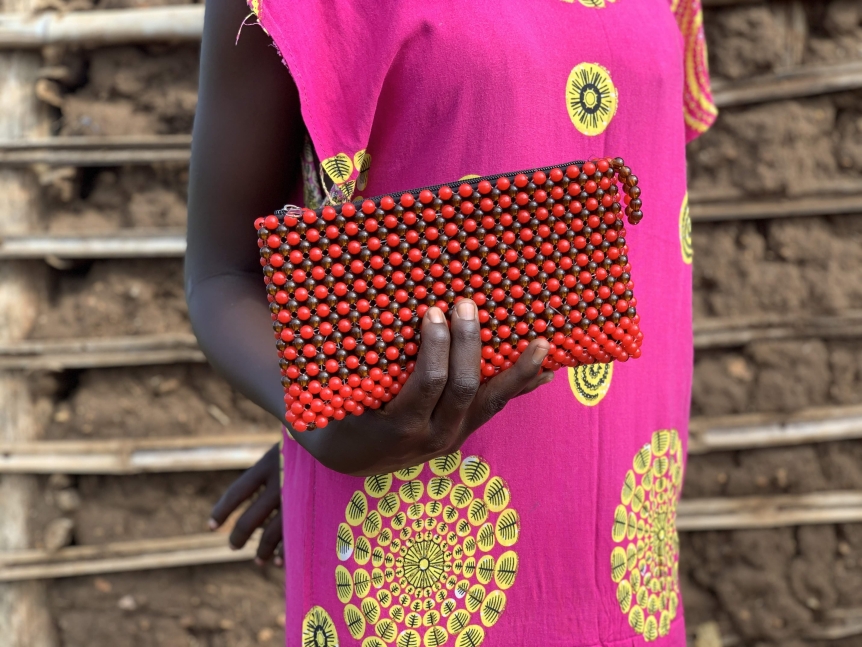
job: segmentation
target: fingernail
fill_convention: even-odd
[[[541,382],[541,384],[544,385],[549,383],[554,380],[555,373],[553,372],[548,372],[542,377]]]
[[[427,315],[432,323],[439,324],[444,322],[444,317],[442,312],[439,308],[433,307],[427,311]]]
[[[235,551],[239,550],[239,547],[235,546],[230,542],[228,543],[230,550]]]
[[[280,567],[283,566],[283,559],[280,557],[276,556],[274,559],[274,563],[275,565]]]
[[[264,566],[264,562],[260,557],[256,557],[254,560],[254,562],[257,566],[262,567]]]
[[[208,527],[211,531],[218,529],[219,525],[219,524],[215,519],[211,518],[210,518],[207,523]]]
[[[533,353],[532,359],[534,363],[539,364],[544,360],[547,355],[549,351],[549,347],[544,345],[537,345]]]
[[[462,319],[466,321],[471,321],[475,319],[476,313],[476,308],[472,301],[464,301],[458,304],[457,309],[458,316]]]

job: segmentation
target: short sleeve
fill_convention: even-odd
[[[409,10],[396,0],[361,3],[349,0],[246,0],[258,23],[272,39],[297,86],[303,118],[315,152],[320,160],[322,179],[329,188],[329,200],[338,203],[348,200],[364,188],[371,159],[367,148],[380,94],[388,72],[404,39],[410,36],[403,27],[403,21]],[[387,21],[380,20],[381,15],[386,15]]]
[[[703,27],[703,14],[700,0],[671,0],[671,8],[682,34],[684,43],[684,66],[685,72],[684,95],[684,116],[687,141],[691,141],[707,130],[714,122],[717,116],[717,110],[711,94],[707,57],[707,47]]]

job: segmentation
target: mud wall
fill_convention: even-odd
[[[842,525],[682,534],[681,571],[691,641],[709,647],[716,627],[725,645],[825,645],[816,632],[829,618],[862,610],[862,525]],[[276,569],[262,571],[251,565],[221,565],[59,580],[50,583],[51,610],[64,646],[226,645],[283,644],[282,578]],[[720,317],[839,315],[862,305],[862,215],[694,224],[695,318]],[[690,193],[703,199],[795,197],[858,189],[862,167],[862,90],[723,110],[716,127],[689,147]],[[230,430],[272,428],[268,418],[204,365],[174,365],[81,370],[32,376],[39,423],[46,439],[121,438],[215,434]],[[196,103],[197,48],[190,46],[127,47],[94,49],[48,48],[42,53],[47,71],[40,95],[51,108],[56,136],[94,136],[189,133]],[[752,412],[788,412],[807,407],[862,404],[862,341],[830,341],[815,337],[696,352],[692,415],[711,416]],[[34,545],[56,547],[58,520],[66,520],[60,546],[201,533],[210,505],[236,473],[180,475],[45,477]],[[862,58],[862,0],[778,1],[706,9],[705,21],[714,78],[725,83],[805,65],[823,65]],[[48,296],[30,334],[33,339],[190,332],[178,260],[83,261],[50,272]],[[41,223],[51,232],[111,231],[127,228],[182,228],[185,220],[185,165],[163,165],[39,170],[42,193]],[[847,442],[692,456],[687,466],[685,498],[799,493],[862,488],[862,442]],[[71,0],[63,9],[120,8],[139,5],[125,0]],[[859,645],[861,635],[828,645]]]

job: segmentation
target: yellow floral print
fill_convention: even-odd
[[[693,260],[693,251],[691,233],[692,235],[692,225],[690,215],[688,193],[685,194],[680,210],[679,225],[682,259],[687,264],[691,264]]]
[[[258,19],[262,19],[262,12],[263,8],[262,4],[262,0],[251,0],[248,2],[248,6]]]
[[[362,149],[354,155],[354,165],[359,174],[357,179],[356,188],[361,191],[366,188],[368,181],[368,174],[372,159],[370,153],[367,153],[366,149]]]
[[[703,17],[701,2],[692,0],[671,0],[671,10],[678,24],[685,43],[685,68],[684,117],[686,125],[697,133],[704,133],[716,119],[717,111],[710,89],[707,46],[703,31]]]
[[[613,3],[617,0],[579,0],[580,4],[587,7],[594,8],[603,8],[608,5],[605,3]],[[571,4],[575,0],[563,0],[563,1]]]
[[[618,92],[612,81],[608,70],[600,65],[591,63],[581,63],[572,69],[567,80],[565,96],[567,108],[572,122],[578,131],[587,136],[595,136],[605,131],[616,113],[618,102]]]
[[[443,645],[478,647],[485,639],[485,629],[495,625],[507,606],[507,592],[514,584],[520,563],[517,553],[510,548],[516,544],[521,532],[520,514],[510,506],[511,496],[508,486],[483,458],[454,452],[418,466],[364,479],[364,491],[355,491],[346,505],[345,519],[336,532],[336,554],[339,561],[335,575],[336,594],[344,605],[344,619],[351,636],[367,647],[394,643],[398,647],[439,647]],[[372,532],[366,532],[369,520],[373,520]]]
[[[346,153],[342,152],[321,161],[321,170],[332,180],[333,184],[329,192],[329,200],[335,204],[339,204],[353,199],[356,189],[362,190],[367,186],[368,174],[371,162],[371,156],[365,149],[356,152],[352,157]]]
[[[635,454],[632,467],[625,475],[621,492],[621,502],[614,512],[611,533],[615,545],[610,556],[612,581],[617,584],[617,602],[632,628],[649,642],[668,634],[679,605],[679,588],[678,565],[679,544],[675,521],[682,480],[683,464],[682,445],[677,430],[655,430],[649,443],[645,445]]]
[[[344,182],[350,178],[354,169],[354,164],[350,157],[346,154],[342,152],[334,156],[322,160],[321,164],[324,170],[333,181],[338,184]]]
[[[306,615],[302,624],[302,647],[338,647],[339,643],[336,628],[329,614],[321,607],[315,605]],[[347,618],[346,612],[344,617]]]
[[[595,406],[604,398],[610,388],[613,372],[614,363],[603,364],[598,363],[590,365],[583,365],[568,368],[568,374],[569,384],[573,394],[580,403],[587,406]]]

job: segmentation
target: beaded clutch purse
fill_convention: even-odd
[[[381,406],[395,397],[413,369],[420,342],[420,320],[432,304],[447,312],[460,298],[472,298],[478,306],[482,345],[481,373],[483,381],[510,367],[532,339],[544,336],[552,345],[543,367],[549,369],[640,357],[641,338],[622,214],[634,225],[643,217],[638,179],[620,158],[580,162],[472,179],[313,210],[288,207],[255,222],[285,394],[288,420],[297,431],[324,427],[329,421]]]

